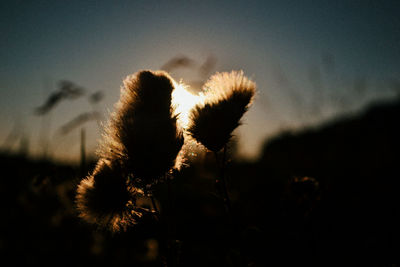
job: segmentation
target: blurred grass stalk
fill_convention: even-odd
[[[86,137],[85,128],[81,128],[80,135],[80,165],[81,175],[84,176],[86,171]]]

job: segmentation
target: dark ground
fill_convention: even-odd
[[[256,162],[228,162],[227,173],[234,212],[231,217],[226,215],[223,203],[215,194],[215,180],[217,173],[212,155],[207,154],[177,174],[173,182],[174,200],[174,211],[168,232],[165,224],[157,222],[153,216],[144,216],[142,222],[125,232],[112,234],[89,225],[77,218],[73,203],[76,185],[81,177],[79,167],[54,164],[47,161],[35,161],[18,155],[0,154],[0,202],[2,214],[0,222],[0,249],[2,261],[11,260],[12,265],[32,263],[47,264],[129,264],[133,266],[161,266],[168,235],[177,239],[173,246],[177,254],[174,258],[183,266],[265,266],[277,259],[284,261],[302,258],[311,259],[319,256],[327,263],[340,259],[396,259],[400,251],[400,214],[399,133],[400,100],[375,104],[361,114],[327,123],[319,127],[294,133],[284,133],[266,143],[261,158]],[[156,192],[161,208],[166,210],[166,185],[160,185]]]

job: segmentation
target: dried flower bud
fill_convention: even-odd
[[[79,216],[88,222],[114,231],[125,230],[127,227],[136,223],[136,219],[143,215],[134,206],[136,199],[142,192],[128,185],[124,174],[118,162],[110,162],[100,159],[95,169],[91,175],[82,180],[78,187],[76,199],[77,208],[79,212]]]
[[[177,156],[183,144],[183,136],[181,131],[177,126],[177,118],[171,105],[171,96],[175,83],[171,77],[165,72],[161,71],[141,71],[125,79],[119,102],[116,105],[116,109],[111,118],[104,137],[104,141],[101,149],[99,153],[101,157],[114,161],[116,159],[122,162],[124,168],[136,178],[132,181],[140,181],[141,186],[154,183],[158,179],[167,173],[175,166]]]
[[[255,90],[256,86],[254,82],[245,77],[242,71],[233,71],[230,73],[217,73],[210,78],[204,86],[204,102],[197,104],[192,110],[190,116],[190,123],[187,130],[191,136],[210,150],[216,152],[223,148],[231,138],[233,130],[240,125],[240,120],[243,115],[248,109],[251,104],[255,94]]]

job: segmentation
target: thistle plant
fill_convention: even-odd
[[[216,152],[220,151],[228,142],[232,136],[232,131],[240,125],[240,120],[243,115],[248,109],[251,104],[254,97],[256,84],[243,75],[243,71],[233,71],[231,72],[217,73],[210,78],[204,86],[204,102],[197,104],[192,110],[190,116],[190,123],[187,130],[191,136],[211,151]]]
[[[112,114],[109,125],[106,127],[103,142],[99,151],[100,156],[111,161],[120,160],[123,166],[130,175],[130,182],[135,185],[143,187],[154,183],[164,176],[173,168],[180,164],[176,160],[184,141],[182,132],[177,125],[177,118],[174,114],[174,110],[171,104],[171,96],[175,83],[171,77],[165,72],[142,71],[134,75],[129,76],[125,79],[119,102],[115,106],[116,111]]]
[[[145,194],[152,197],[151,186],[167,175],[179,164],[176,159],[183,144],[183,135],[176,122],[177,118],[171,105],[171,96],[175,83],[167,73],[163,72],[141,71],[126,78],[122,87],[120,99],[116,105],[105,130],[98,154],[100,158],[93,173],[81,181],[77,191],[77,206],[81,217],[87,221],[117,231],[136,223],[136,219],[140,217],[143,210],[135,206],[135,197]]]
[[[135,224],[144,213],[149,211],[136,205],[137,197],[150,197],[155,214],[160,219],[153,195],[154,185],[166,181],[168,186],[167,223],[168,239],[167,245],[168,253],[166,263],[174,265],[177,253],[174,248],[175,236],[169,232],[173,226],[170,220],[173,216],[171,197],[172,192],[170,178],[174,170],[180,167],[180,152],[184,144],[184,137],[182,129],[190,136],[215,154],[220,173],[217,183],[222,182],[225,203],[230,211],[230,202],[224,175],[226,160],[226,146],[232,136],[233,130],[240,125],[241,118],[251,104],[255,93],[255,83],[244,76],[242,71],[233,71],[229,73],[217,73],[204,84],[204,94],[199,95],[199,103],[186,110],[187,103],[172,103],[173,91],[177,96],[185,86],[176,83],[165,71],[141,71],[124,79],[120,97],[105,129],[98,153],[100,159],[92,174],[82,180],[77,190],[76,204],[81,217],[88,222],[116,231],[123,230]],[[223,148],[223,158],[219,161],[218,152]],[[189,113],[189,125],[178,125],[185,122]],[[194,100],[192,96],[183,100]]]
[[[81,218],[88,222],[113,231],[125,230],[129,226],[136,224],[137,219],[143,215],[140,209],[135,207],[136,198],[142,195],[142,191],[127,184],[124,172],[118,161],[111,162],[100,158],[92,174],[82,180],[77,189],[77,196],[76,201],[78,210]]]
[[[204,100],[195,106],[192,110],[189,117],[190,121],[187,131],[192,137],[208,149],[214,153],[219,171],[219,179],[216,179],[216,185],[218,190],[223,196],[228,213],[231,213],[231,203],[228,192],[225,176],[226,154],[226,146],[232,136],[232,132],[240,125],[240,121],[243,115],[248,109],[252,103],[255,94],[256,84],[245,76],[242,71],[233,71],[229,73],[226,72],[213,75],[204,85]],[[223,148],[222,159],[217,153]]]

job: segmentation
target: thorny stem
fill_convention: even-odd
[[[231,202],[228,191],[225,177],[226,157],[226,144],[223,149],[222,161],[220,163],[219,161],[218,152],[214,152],[217,164],[220,174],[219,173],[220,179],[216,179],[217,186],[219,186],[219,181],[222,188],[223,196],[227,212],[230,215],[232,215],[232,211]]]

